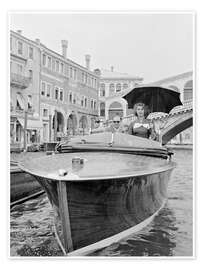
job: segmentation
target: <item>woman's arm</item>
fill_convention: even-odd
[[[150,124],[150,138],[153,140],[157,141],[158,139],[158,135],[155,130],[155,126],[153,120]]]

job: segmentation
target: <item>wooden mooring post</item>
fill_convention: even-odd
[[[67,195],[67,191],[66,182],[62,181],[59,181],[58,186],[58,192],[59,204],[59,208],[62,224],[62,229],[64,241],[64,247],[67,253],[71,251],[73,251],[73,246],[72,241],[71,230],[69,212]]]

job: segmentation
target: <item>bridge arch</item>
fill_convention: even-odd
[[[121,115],[119,116],[123,117],[123,107],[121,103],[117,101],[114,101],[110,104],[109,109],[109,119],[114,119],[112,118],[116,115]]]
[[[193,125],[193,114],[191,113],[187,113],[186,115],[182,114],[181,115],[178,119],[165,128],[161,133],[162,143],[164,145],[168,142],[178,134],[185,130]]]

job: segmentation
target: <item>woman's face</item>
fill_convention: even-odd
[[[136,110],[138,117],[144,117],[144,107],[142,106],[138,106],[137,108],[137,112]]]

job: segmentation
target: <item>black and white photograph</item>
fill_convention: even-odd
[[[132,12],[95,11],[91,12],[41,12],[9,11],[8,16],[8,81],[9,103],[9,174],[9,253],[10,258],[99,258],[194,258],[194,148],[193,110],[195,99],[195,12],[190,11]]]

